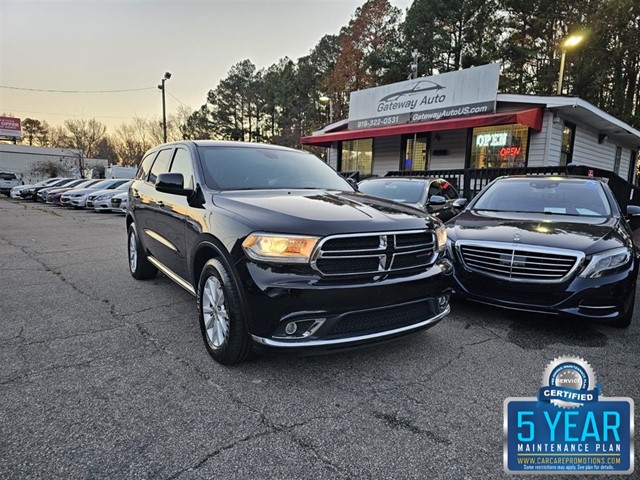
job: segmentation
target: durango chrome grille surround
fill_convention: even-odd
[[[564,281],[572,275],[584,259],[584,253],[580,251],[537,246],[533,245],[493,242],[471,241],[456,241],[455,247],[466,269],[490,276],[520,282],[551,283],[558,283]]]
[[[312,268],[325,276],[336,276],[386,273],[426,267],[435,261],[437,256],[435,235],[430,230],[422,230],[381,232],[358,234],[331,235],[321,240],[313,255],[311,263]]]

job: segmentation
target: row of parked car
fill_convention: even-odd
[[[13,187],[10,192],[10,197],[40,202],[79,209],[83,208],[92,209],[99,212],[110,212],[125,213],[128,201],[128,189],[131,183],[131,179],[84,179],[56,177],[39,182],[33,185],[24,185]]]

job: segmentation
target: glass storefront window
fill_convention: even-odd
[[[527,165],[527,156],[529,127],[521,124],[513,124],[500,126],[478,127],[473,129],[470,168],[490,168],[523,167]]]
[[[414,137],[412,136],[406,139],[406,145],[401,169],[410,171],[427,170],[427,137]]]
[[[369,139],[361,139],[346,141],[342,141],[342,154],[341,171],[346,172],[359,171],[361,176],[366,175],[371,175],[372,171],[373,141],[370,137]]]
[[[573,147],[575,139],[575,132],[576,126],[566,121],[563,127],[560,160],[560,165],[565,166],[572,163]]]
[[[618,146],[616,146],[616,150],[614,159],[614,163],[613,172],[619,175],[620,166],[622,153],[622,147]]]

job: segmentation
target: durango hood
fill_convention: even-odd
[[[491,212],[487,211],[467,210],[447,224],[449,237],[454,241],[467,240],[513,243],[515,237],[517,243],[583,251],[587,254],[619,247],[625,245],[620,232],[620,220],[616,218],[555,215],[532,213]]]
[[[417,210],[394,202],[358,193],[316,190],[258,190],[256,191],[228,191],[214,195],[213,201],[218,206],[252,221],[263,231],[320,235],[355,232],[390,231],[401,229],[415,229],[434,228],[440,223],[428,215]]]

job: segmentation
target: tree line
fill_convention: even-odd
[[[240,61],[207,94],[203,104],[194,111],[183,108],[169,119],[169,139],[220,139],[266,142],[299,147],[299,138],[329,123],[331,112],[334,121],[348,117],[349,92],[408,79],[412,51],[417,53],[417,75],[426,76],[494,62],[502,63],[499,91],[505,93],[553,95],[557,86],[562,40],[571,34],[580,33],[586,38],[577,48],[567,51],[564,94],[578,96],[635,127],[640,128],[640,2],[636,0],[422,0],[415,0],[404,13],[386,0],[367,0],[337,34],[326,34],[308,54],[295,60],[285,57],[267,68],[259,69],[248,59]],[[114,159],[125,165],[137,163],[145,150],[162,140],[160,121],[136,119],[118,128],[114,134],[106,135],[95,120],[67,120],[62,127],[47,128],[47,138],[27,119],[22,123],[28,143],[44,139],[52,145],[84,148],[87,156]],[[332,108],[322,102],[328,96]],[[78,137],[77,130],[87,134]]]

